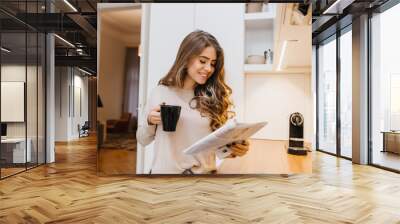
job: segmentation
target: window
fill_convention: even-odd
[[[328,152],[332,153],[336,153],[336,40],[329,41],[325,44],[319,46],[318,51],[318,98],[318,149]]]
[[[351,26],[350,28],[347,32],[343,33],[340,37],[340,123],[340,155],[345,157],[352,158],[352,37]]]
[[[400,41],[400,34],[396,28],[400,19],[400,6],[399,4],[381,13],[374,14],[371,20],[371,61],[371,97],[370,101],[371,107],[370,115],[371,125],[371,139],[372,143],[371,160],[372,164],[400,171],[400,83],[400,65],[398,57],[400,50],[399,39]]]
[[[46,40],[44,34],[7,14],[0,12],[0,17],[2,21],[0,24],[0,42],[1,52],[0,63],[1,99],[11,99],[13,95],[16,101],[8,100],[4,100],[0,106],[1,114],[6,115],[1,118],[2,127],[6,127],[2,132],[2,142],[0,145],[0,178],[4,178],[11,175],[18,173],[45,163],[45,63],[46,55],[45,48]],[[41,5],[44,5],[45,1],[23,2],[1,1],[0,6],[10,9],[14,9],[21,16],[24,12],[32,13],[41,12]],[[10,109],[10,104],[19,110],[18,111]]]

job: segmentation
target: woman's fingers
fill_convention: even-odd
[[[242,156],[246,154],[249,148],[249,145],[243,144],[234,144],[233,146],[233,143],[231,147],[230,147],[232,150],[232,155],[237,156]]]
[[[246,154],[247,150],[243,150],[236,148],[236,149],[232,151],[234,155],[241,156],[245,154]]]
[[[242,156],[246,154],[246,152],[240,151],[232,151],[231,155],[234,157],[238,156]]]
[[[151,123],[155,124],[159,124],[161,123],[161,119],[160,112],[152,111],[151,116]]]
[[[249,145],[249,141],[248,140],[244,140],[243,139],[242,144],[248,146]]]
[[[153,108],[150,112],[148,116],[148,123],[152,125],[159,124],[161,123],[160,106],[156,106],[158,107]]]
[[[161,120],[156,118],[152,118],[154,119],[151,119],[151,123],[154,124],[160,124],[161,122]]]

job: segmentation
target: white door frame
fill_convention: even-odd
[[[148,39],[149,41],[150,8],[150,4],[149,3],[145,4],[142,4],[141,32],[141,36],[140,53],[141,56],[140,61],[139,88],[138,113],[138,124],[141,124],[143,119],[147,119],[142,116],[143,114],[144,108],[147,98],[148,69],[148,56],[149,44]],[[146,149],[141,144],[137,143],[137,149],[136,170],[136,174],[143,174],[144,172],[145,154],[144,150]]]

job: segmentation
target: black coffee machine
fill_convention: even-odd
[[[304,118],[301,113],[296,112],[291,114],[289,120],[289,143],[288,152],[289,154],[298,155],[307,155],[307,149],[304,148]]]

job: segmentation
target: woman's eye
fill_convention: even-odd
[[[199,60],[201,64],[205,64],[208,62],[205,60]],[[216,63],[210,63],[210,66],[215,67],[216,65]]]

